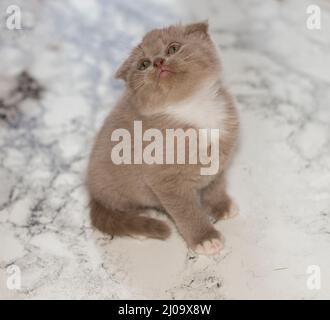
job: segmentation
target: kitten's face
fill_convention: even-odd
[[[140,45],[133,49],[132,53],[119,69],[116,74],[116,77],[125,80],[129,88],[133,90],[134,94],[145,99],[162,100],[160,99],[175,100],[182,99],[186,95],[193,90],[203,81],[219,74],[220,68],[220,64],[216,49],[208,34],[208,24],[203,22],[184,26],[172,26],[167,28],[154,30],[146,34]]]

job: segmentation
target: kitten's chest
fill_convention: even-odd
[[[221,134],[225,127],[225,123],[227,115],[225,106],[223,101],[220,100],[220,99],[194,98],[188,100],[168,107],[165,112],[168,115],[179,122],[181,122],[186,125],[199,129],[219,129],[220,133]]]

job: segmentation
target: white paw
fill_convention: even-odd
[[[207,240],[205,241],[200,244],[198,244],[194,250],[197,254],[204,255],[212,255],[218,253],[224,246],[220,239],[218,239],[214,238],[216,239]]]
[[[235,202],[232,201],[230,207],[229,211],[228,211],[223,215],[223,219],[229,219],[234,217],[238,215],[239,215],[239,209]]]

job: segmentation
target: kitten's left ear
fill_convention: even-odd
[[[116,72],[115,74],[115,78],[117,79],[121,79],[125,81],[127,81],[127,77],[130,66],[130,64],[129,59],[128,59],[124,61]]]
[[[201,22],[185,25],[185,33],[186,35],[195,34],[203,37],[207,37],[209,35],[208,32],[209,27],[208,22],[209,21],[203,21]]]

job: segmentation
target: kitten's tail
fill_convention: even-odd
[[[92,224],[102,232],[112,235],[122,236],[126,235],[131,236],[144,236],[149,238],[166,239],[170,234],[170,229],[166,223],[162,221],[153,218],[122,212],[106,208],[93,199],[90,201],[91,217]]]

